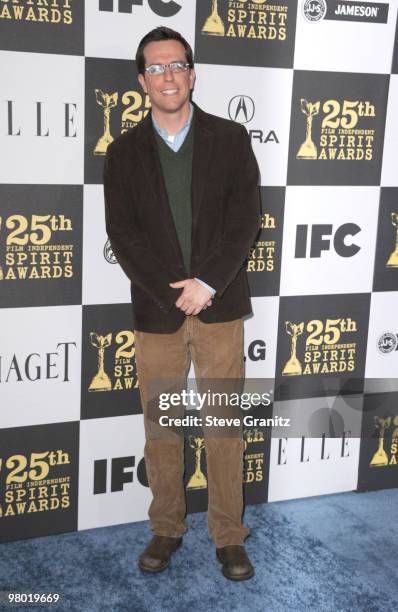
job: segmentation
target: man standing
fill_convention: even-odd
[[[247,132],[241,125],[206,113],[190,100],[195,74],[191,47],[180,34],[166,27],[159,27],[147,34],[138,45],[136,60],[140,83],[151,102],[151,111],[137,127],[120,136],[109,145],[104,164],[104,185],[106,228],[113,251],[131,283],[137,369],[146,437],[144,453],[149,485],[154,496],[149,511],[150,524],[154,536],[140,557],[139,566],[143,571],[156,572],[164,570],[169,564],[172,552],[178,548],[187,529],[184,485],[184,437],[179,435],[162,435],[150,414],[151,384],[162,379],[184,380],[188,374],[191,355],[197,379],[242,379],[244,375],[242,317],[252,312],[244,261],[260,227],[259,172]],[[251,531],[242,525],[243,497],[242,487],[244,442],[242,436],[210,436],[204,430],[208,480],[208,526],[224,576],[233,580],[249,579],[255,572],[242,543]]]

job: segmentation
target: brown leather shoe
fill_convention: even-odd
[[[244,546],[238,545],[231,545],[216,549],[216,555],[218,559],[222,564],[222,572],[225,577],[231,580],[235,580],[236,581],[250,579],[254,574],[254,569],[247,554]]]
[[[138,565],[141,570],[149,572],[160,572],[166,569],[170,563],[171,554],[182,544],[182,537],[177,538],[173,537],[155,535],[140,556]]]

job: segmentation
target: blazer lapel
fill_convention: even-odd
[[[206,118],[206,114],[194,103],[195,112],[194,110],[194,134],[193,153],[192,172],[191,191],[192,213],[192,249],[194,244],[194,240],[198,217],[210,166],[214,136]]]

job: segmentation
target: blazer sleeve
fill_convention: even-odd
[[[170,311],[182,291],[169,287],[168,283],[176,280],[160,261],[156,258],[135,229],[136,225],[134,217],[133,203],[128,199],[123,185],[120,167],[116,161],[112,142],[108,147],[104,161],[103,174],[104,199],[105,207],[105,225],[111,246],[121,267],[130,280],[144,290],[165,311]]]
[[[195,268],[195,275],[216,289],[216,297],[222,295],[238,273],[248,255],[249,249],[252,245],[261,225],[261,206],[259,190],[259,169],[252,149],[249,135],[243,126],[240,126],[239,138],[235,142],[234,157],[236,164],[231,170],[231,176],[234,176],[234,185],[229,199],[226,205],[224,230],[220,242],[212,253]]]

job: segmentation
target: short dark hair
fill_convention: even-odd
[[[136,62],[138,73],[143,74],[145,73],[145,63],[144,52],[145,46],[151,42],[169,40],[175,40],[181,43],[185,49],[186,59],[192,69],[194,65],[192,48],[182,35],[176,31],[164,26],[159,26],[146,34],[139,43],[136,54]]]

